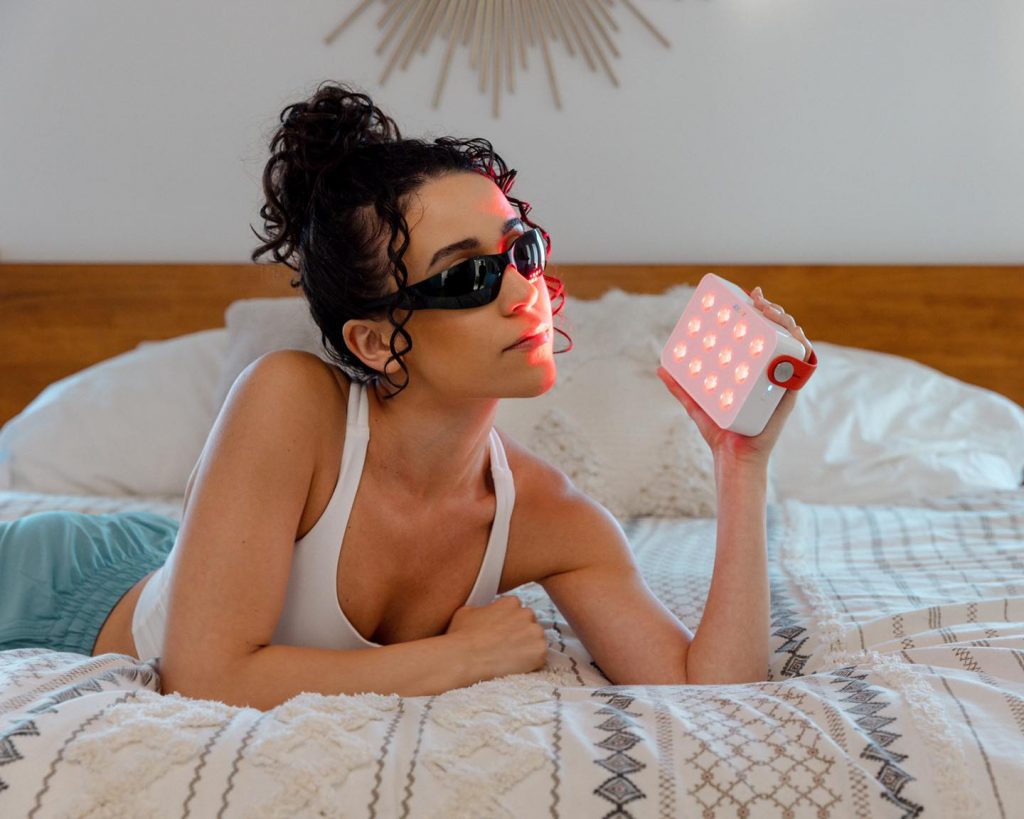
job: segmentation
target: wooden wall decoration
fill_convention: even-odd
[[[527,49],[539,46],[556,107],[561,111],[562,105],[553,63],[556,42],[560,42],[570,57],[574,59],[578,47],[590,71],[597,71],[598,62],[616,88],[619,84],[608,58],[621,56],[614,40],[621,30],[612,13],[621,6],[638,19],[663,46],[670,48],[670,43],[630,0],[379,0],[384,9],[377,22],[377,29],[386,29],[376,50],[379,55],[392,43],[392,51],[379,81],[383,85],[400,59],[402,70],[406,70],[417,49],[424,55],[437,35],[448,40],[432,104],[438,108],[455,48],[459,44],[470,47],[470,66],[480,72],[479,91],[484,94],[490,78],[493,98],[492,111],[495,118],[499,116],[502,78],[510,95],[515,91],[516,55],[523,71],[528,70]],[[364,11],[378,0],[363,0],[324,39],[328,46]]]

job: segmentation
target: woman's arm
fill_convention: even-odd
[[[787,390],[761,433],[751,437],[721,429],[661,366],[657,374],[685,408],[711,449],[714,460],[717,496],[717,535],[714,571],[702,621],[688,652],[687,675],[691,682],[727,682],[742,679],[763,680],[768,667],[770,632],[770,599],[767,572],[766,529],[767,470],[770,455],[795,404],[797,391]],[[755,306],[770,320],[782,326],[805,347],[805,362],[814,352],[802,329],[781,307],[764,299],[759,286],[751,293]]]
[[[271,644],[218,665],[216,675],[203,675],[179,684],[172,674],[163,674],[162,689],[165,694],[175,692],[193,698],[214,699],[233,706],[268,710],[303,692],[331,695],[373,692],[406,696],[433,695],[477,682],[482,678],[471,667],[471,659],[458,634],[445,634],[424,639],[366,649],[338,650]]]
[[[599,503],[575,489],[564,475],[557,491],[549,489],[536,505],[551,504],[543,518],[549,522],[540,537],[549,538],[558,569],[540,581],[598,666],[614,684],[722,684],[761,681],[767,678],[770,647],[766,544],[767,467],[716,458],[718,505],[716,557],[706,606],[695,635],[650,591],[634,560],[632,550],[618,521]]]
[[[766,531],[767,464],[750,464],[719,457],[715,462],[717,501],[717,530],[715,563],[709,592],[702,618],[687,655],[686,674],[689,683],[699,684],[757,681],[765,680],[769,662],[770,638],[769,588],[767,574]]]

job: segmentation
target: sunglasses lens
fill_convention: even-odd
[[[516,240],[512,250],[516,267],[523,276],[532,277],[544,269],[546,262],[545,244],[542,235],[538,229],[532,229]]]

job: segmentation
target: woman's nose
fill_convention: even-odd
[[[510,263],[503,274],[502,291],[508,291],[512,294],[510,310],[514,311],[522,309],[529,309],[539,297],[537,289],[537,282],[544,283],[543,276],[539,276],[532,281],[523,276],[514,265]]]

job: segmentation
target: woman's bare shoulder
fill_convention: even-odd
[[[319,391],[332,386],[338,391],[343,398],[347,399],[350,384],[350,380],[341,369],[312,353],[296,349],[281,349],[265,354],[264,357],[273,356],[280,359],[289,366],[308,375],[310,387]]]
[[[507,433],[496,426],[497,431],[505,450],[507,460],[515,482],[517,498],[524,498],[528,495],[532,502],[539,502],[545,499],[557,502],[560,499],[567,499],[574,489],[571,479],[559,468],[535,454]]]

